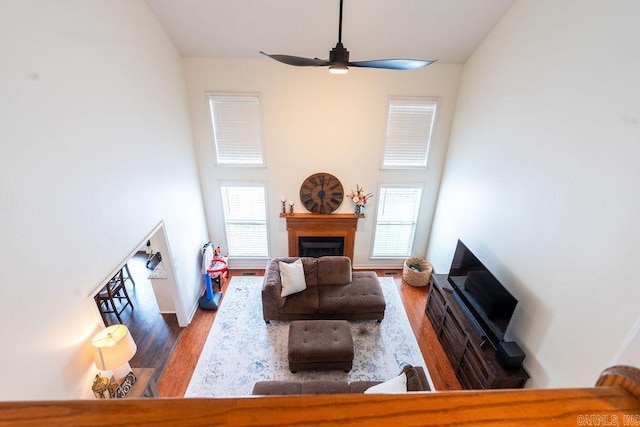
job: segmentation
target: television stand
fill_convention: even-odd
[[[465,389],[489,389],[522,388],[530,377],[522,367],[515,369],[503,369],[497,361],[495,348],[491,345],[485,345],[489,340],[480,333],[462,309],[454,296],[445,274],[431,274],[430,287],[425,313],[431,322],[457,377]]]

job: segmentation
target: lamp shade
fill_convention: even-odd
[[[94,352],[94,357],[96,365],[100,370],[113,370],[129,362],[137,351],[137,347],[127,327],[121,324],[117,324],[108,327],[96,334],[92,340],[92,344]]]

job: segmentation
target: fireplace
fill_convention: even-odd
[[[298,237],[298,250],[299,256],[304,257],[338,256],[344,255],[344,237],[307,236],[307,237]]]
[[[311,256],[332,255],[338,253],[338,242],[341,242],[341,255],[349,257],[353,262],[354,245],[358,219],[365,215],[341,214],[308,214],[297,213],[293,214],[279,214],[286,219],[288,235],[288,255],[292,257],[305,256],[300,253],[315,253]]]

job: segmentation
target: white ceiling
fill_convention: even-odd
[[[338,36],[339,0],[145,0],[183,57],[258,57],[261,50],[271,54],[283,54],[326,59],[331,48],[335,46]],[[342,43],[349,50],[351,61],[378,59],[401,58],[437,60],[441,63],[464,63],[515,0],[344,0]]]

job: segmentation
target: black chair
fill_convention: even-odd
[[[134,288],[136,287],[135,282],[131,274],[127,263],[125,263],[124,267],[123,276],[124,280],[122,281],[126,282],[126,280],[130,280],[132,283]],[[125,272],[126,274],[126,275],[124,274]]]
[[[133,311],[134,307],[128,295],[125,284],[125,280],[123,273],[124,266],[119,271],[94,297],[104,322],[108,326],[107,314],[114,314],[118,320],[118,323],[123,323],[120,315],[129,305]]]

